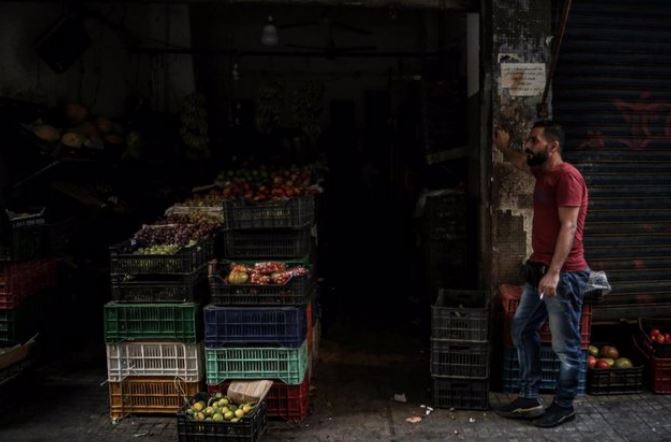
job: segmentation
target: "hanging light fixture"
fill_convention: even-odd
[[[274,24],[272,16],[269,16],[263,28],[261,39],[261,43],[265,46],[278,46],[278,33],[277,28]]]

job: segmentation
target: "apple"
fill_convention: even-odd
[[[610,368],[610,367],[609,363],[605,360],[604,359],[600,359],[596,361],[595,368],[600,369],[606,369]]]
[[[593,368],[595,367],[597,362],[597,358],[595,356],[591,355],[589,355],[587,359],[587,363],[589,368]]]

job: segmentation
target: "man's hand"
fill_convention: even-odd
[[[526,160],[526,155],[524,152],[515,150],[510,147],[510,143],[511,139],[510,134],[507,130],[501,127],[496,127],[494,131],[493,143],[496,148],[503,153],[505,159],[518,169],[531,174],[529,167]]]
[[[538,291],[542,299],[543,296],[552,297],[556,296],[556,291],[559,281],[559,273],[550,271],[545,274],[539,282]]]
[[[496,148],[505,153],[508,149],[510,144],[510,136],[509,132],[505,129],[501,127],[496,127],[494,133],[494,139],[493,141]]]

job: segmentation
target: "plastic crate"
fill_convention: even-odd
[[[671,333],[671,319],[645,319],[641,318],[638,322],[639,326],[638,335],[638,345],[649,355],[659,358],[671,358],[671,344],[662,344],[652,341],[649,335],[649,331],[653,328],[659,328],[664,333]]]
[[[523,287],[519,286],[503,284],[499,287],[499,291],[503,308],[504,316],[504,343],[506,347],[512,347],[511,328],[512,320],[521,298]],[[583,303],[580,326],[581,344],[581,349],[586,350],[590,344],[591,335],[592,313],[592,305]],[[552,339],[548,320],[542,326],[540,330],[540,339],[541,343],[551,343]]]
[[[201,382],[185,382],[178,379],[157,377],[138,377],[136,378],[128,378],[121,382],[109,382],[109,398],[110,416],[114,422],[131,414],[176,414],[189,398],[201,391]]]
[[[644,373],[644,379],[647,383],[652,391],[659,394],[671,394],[671,358],[663,358],[657,357],[648,349],[644,349],[640,343],[641,341],[640,336],[635,336],[633,340],[634,348],[645,363],[647,369]]]
[[[474,410],[485,410],[489,409],[489,379],[457,379],[451,378],[433,377],[433,404],[435,408]]]
[[[8,243],[4,243],[0,242],[0,261],[21,261],[37,259],[44,257],[46,252],[45,247],[46,238],[45,221],[43,215],[37,215],[33,217],[10,221],[10,231]]]
[[[305,341],[307,328],[306,308],[302,307],[226,307],[209,305],[204,308],[205,339],[205,345],[209,347],[216,347],[249,344],[257,344],[276,345],[286,347],[299,347]]]
[[[263,202],[249,202],[245,200],[225,200],[223,204],[224,214],[224,224],[226,229],[262,229],[295,228],[304,227],[315,222],[315,201],[313,196],[307,196],[282,200]]]
[[[111,275],[112,295],[112,300],[127,303],[155,303],[166,302],[170,303],[194,301],[204,297],[207,291],[207,279],[203,269],[192,274],[184,276],[164,275]]]
[[[604,395],[635,394],[641,392],[643,383],[643,365],[631,368],[588,369],[588,376],[587,392],[591,395]]]
[[[224,348],[205,348],[207,384],[214,385],[228,380],[259,379],[277,379],[292,385],[299,384],[304,379],[309,361],[306,341],[298,348],[246,347]]]
[[[148,340],[155,339],[196,343],[200,329],[199,323],[200,305],[193,303],[171,304],[123,304],[112,301],[104,305],[104,317],[105,339],[107,343],[117,343],[128,340]]]
[[[11,309],[19,307],[24,300],[44,289],[56,287],[58,280],[58,271],[57,262],[52,259],[44,259],[17,263],[0,263],[0,309]]]
[[[110,274],[117,275],[178,274],[187,275],[192,274],[202,268],[214,255],[214,239],[205,239],[194,245],[181,248],[177,253],[170,255],[142,255],[132,253],[138,248],[132,239],[110,247]]]
[[[476,342],[486,342],[488,339],[489,321],[488,292],[484,291],[464,290],[440,290],[436,303],[432,306],[431,337],[435,339],[443,339]]]
[[[560,360],[549,345],[542,345],[540,351],[541,373],[541,383],[539,388],[541,392],[555,392],[560,368]],[[503,359],[502,382],[502,391],[506,393],[519,393],[520,369],[516,349],[505,349]],[[584,357],[581,361],[581,368],[580,366],[577,394],[585,394],[586,389],[587,367],[587,352],[583,352]]]
[[[242,284],[238,285],[228,284],[224,282],[223,278],[216,276],[209,277],[209,281],[212,303],[218,305],[306,305],[310,299],[310,295],[314,289],[314,283],[308,276],[293,278],[284,285],[269,284],[265,285]]]
[[[229,442],[254,442],[258,440],[266,430],[267,426],[267,406],[265,401],[257,405],[252,413],[244,417],[238,422],[231,422],[225,421],[219,422],[191,420],[186,414],[183,407],[177,415],[177,421],[178,441],[183,442],[201,442],[206,441]],[[193,399],[207,399],[207,395],[200,393]]]
[[[456,378],[487,378],[489,375],[489,347],[488,343],[482,343],[458,342],[443,340],[431,339],[431,372],[432,376],[436,376]]]
[[[309,400],[310,380],[307,376],[300,385],[291,385],[281,382],[274,382],[265,399],[267,406],[267,412],[269,417],[280,418],[289,421],[301,421],[308,415],[309,409]],[[225,382],[220,384],[207,386],[208,393],[213,394],[219,392],[225,395],[231,382]]]
[[[198,344],[189,344],[169,342],[128,342],[119,344],[106,344],[107,356],[108,378],[109,382],[119,382],[128,377],[147,376],[164,376],[181,379],[188,382],[195,382],[203,380],[203,359],[202,346]]]
[[[261,230],[228,230],[224,232],[224,241],[225,257],[232,259],[267,259],[302,258],[310,252],[311,246],[311,236],[309,227],[300,229],[291,229],[275,231]]]

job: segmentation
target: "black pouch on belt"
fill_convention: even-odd
[[[520,268],[520,274],[523,280],[533,286],[533,287],[537,287],[539,285],[540,281],[547,271],[548,268],[546,264],[537,262],[530,261],[526,261]]]

